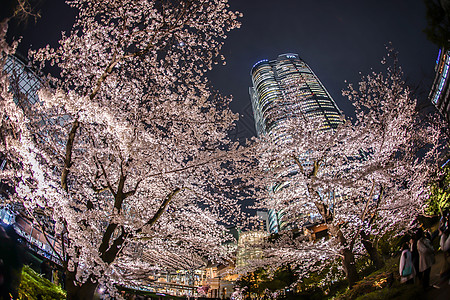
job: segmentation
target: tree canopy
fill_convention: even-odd
[[[79,11],[72,31],[63,34],[57,48],[46,47],[32,52],[33,62],[42,67],[46,64],[55,65],[60,71],[59,76],[47,76],[39,93],[39,103],[23,107],[16,105],[19,98],[28,96],[19,89],[13,91],[9,87],[14,79],[3,72],[1,79],[2,133],[4,137],[1,150],[8,162],[1,176],[12,181],[15,186],[14,201],[20,201],[28,210],[43,209],[55,223],[55,231],[61,240],[62,251],[58,254],[66,271],[66,284],[69,299],[89,299],[99,283],[112,291],[114,285],[148,277],[144,272],[160,268],[196,268],[207,260],[226,261],[230,253],[222,244],[231,238],[223,227],[231,218],[238,219],[241,215],[237,198],[222,190],[229,185],[229,169],[220,167],[233,157],[229,151],[239,152],[239,148],[228,139],[227,133],[236,117],[227,107],[230,100],[211,90],[204,73],[221,60],[219,51],[228,31],[239,27],[239,13],[230,11],[226,0],[196,1],[98,1],[74,0],[66,2]],[[4,40],[7,24],[2,22],[1,66],[14,51]]]
[[[423,212],[425,202],[429,195],[427,183],[433,175],[438,161],[443,140],[439,126],[434,123],[423,124],[416,111],[416,103],[402,78],[402,73],[393,50],[389,48],[387,60],[391,62],[384,73],[373,73],[363,77],[356,86],[350,85],[344,93],[353,103],[356,109],[356,120],[342,118],[342,124],[335,129],[324,127],[320,114],[314,118],[300,116],[285,120],[278,130],[283,133],[283,141],[275,140],[268,135],[262,138],[259,147],[259,164],[256,173],[251,175],[259,187],[256,207],[280,212],[281,222],[289,224],[279,238],[265,245],[266,257],[253,266],[269,265],[272,269],[288,263],[299,272],[300,277],[326,265],[330,259],[342,258],[343,268],[351,286],[358,280],[354,255],[366,252],[376,265],[382,266],[374,243],[385,233],[403,228],[412,222],[417,214]],[[310,223],[314,223],[310,216],[315,216],[326,225],[330,239],[312,242],[304,235],[289,231],[295,229],[302,231]],[[300,101],[302,91],[288,93],[300,96],[292,101]],[[295,90],[298,85],[294,82],[286,87]]]

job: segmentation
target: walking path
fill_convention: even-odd
[[[450,290],[449,279],[448,277],[444,279],[440,278],[440,272],[444,264],[444,255],[442,252],[438,252],[436,256],[436,260],[435,264],[431,268],[430,280],[430,284],[434,286],[433,288],[429,290],[426,294],[426,299],[433,300],[446,300],[450,299]]]

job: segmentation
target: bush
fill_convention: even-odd
[[[400,280],[398,273],[398,263],[399,259],[397,256],[386,261],[386,266],[359,281],[351,290],[349,290],[337,298],[340,299],[352,300],[356,299],[358,300],[387,299],[420,299],[423,292],[421,288],[415,285],[400,284],[399,280]]]
[[[397,283],[390,288],[387,288],[369,293],[358,297],[357,300],[369,300],[392,299],[401,300],[418,299],[423,299],[424,295],[423,289],[417,285],[404,285],[406,284],[401,285]]]
[[[430,184],[431,190],[431,195],[427,202],[426,212],[430,215],[443,215],[444,212],[450,210],[450,162],[445,167],[440,169],[438,173],[439,178],[435,181]]]
[[[22,277],[21,282],[19,288],[19,298],[25,300],[33,300],[37,299],[48,300],[53,300],[66,299],[66,292],[60,287],[52,283],[48,280],[44,278],[28,266],[24,266],[22,270]]]

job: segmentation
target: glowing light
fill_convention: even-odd
[[[439,60],[441,53],[441,49],[439,49],[439,51],[436,61],[437,66],[439,64]]]
[[[268,60],[266,59],[262,59],[264,60],[261,60],[255,63],[252,68],[253,68],[259,64],[264,62],[268,62]]]
[[[443,168],[450,162],[450,159],[449,159],[440,167]]]
[[[447,56],[442,74],[439,84],[438,89],[432,101],[434,105],[435,104],[436,104],[442,92],[445,82],[447,78],[450,62],[450,57],[448,54]]]

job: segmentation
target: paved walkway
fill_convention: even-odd
[[[432,300],[450,300],[450,290],[449,279],[448,277],[444,279],[440,277],[440,272],[444,263],[444,255],[442,252],[438,252],[436,256],[436,263],[432,266],[430,276],[430,284],[435,286],[426,293],[427,299]],[[450,261],[450,258],[447,259]]]

